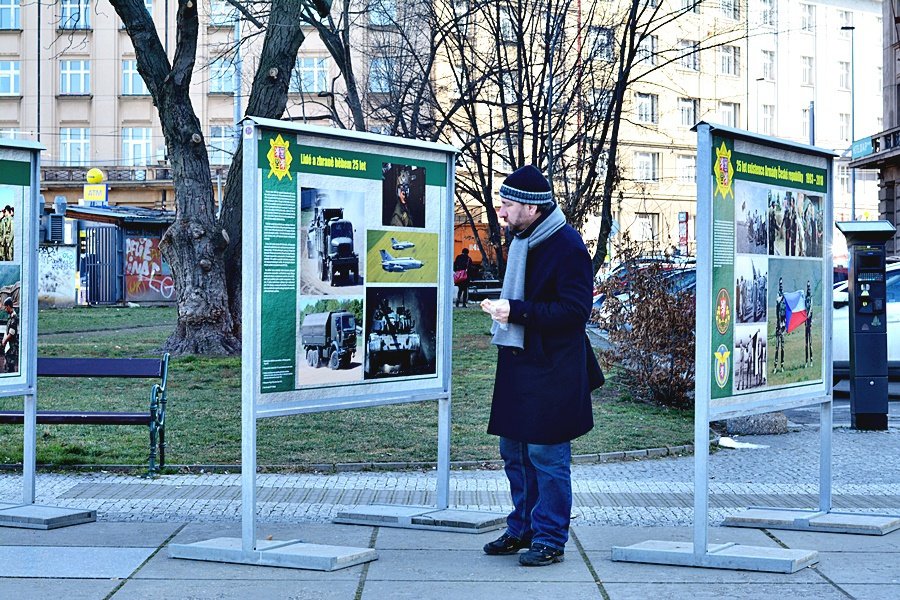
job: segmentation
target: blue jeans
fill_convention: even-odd
[[[500,452],[510,487],[514,508],[507,518],[507,533],[517,538],[544,544],[553,548],[562,550],[567,542],[572,502],[572,494],[570,472],[571,442],[551,445],[528,444],[500,437]]]

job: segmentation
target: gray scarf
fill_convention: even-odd
[[[505,277],[502,288],[500,298],[510,300],[524,300],[526,268],[528,252],[549,238],[566,224],[566,219],[560,208],[558,206],[526,237],[514,237],[509,248]],[[515,347],[520,349],[524,349],[525,330],[522,324],[508,323],[508,328],[502,328],[498,322],[493,321],[491,331],[493,335],[492,343],[499,346]]]

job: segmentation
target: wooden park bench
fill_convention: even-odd
[[[135,412],[37,411],[37,424],[126,425],[148,425],[150,438],[149,475],[153,474],[165,467],[165,435],[166,389],[169,354],[164,354],[160,359],[104,358],[37,358],[37,377],[156,378],[150,389],[148,410]],[[0,411],[0,424],[22,424],[24,420],[23,411],[5,411]],[[158,455],[158,467],[155,463]]]

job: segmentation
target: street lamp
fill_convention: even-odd
[[[855,42],[855,26],[849,25],[841,26],[841,31],[849,31],[851,40],[851,61],[850,63],[851,77],[850,87],[851,95],[851,153],[850,157],[852,161],[852,146],[855,139]],[[851,221],[856,220],[855,204],[856,188],[856,181],[855,168],[851,168]]]

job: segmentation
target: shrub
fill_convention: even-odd
[[[672,262],[658,261],[642,263],[640,248],[625,233],[615,249],[626,268],[600,282],[595,290],[605,298],[601,306],[593,312],[592,321],[602,329],[607,331],[610,347],[599,352],[606,368],[616,365],[629,372],[632,383],[640,397],[654,403],[672,407],[685,408],[693,406],[695,346],[695,289],[673,290],[672,277],[675,272]]]

